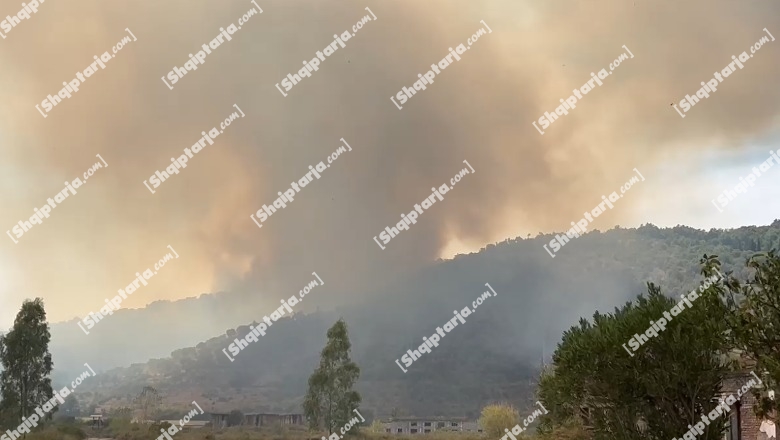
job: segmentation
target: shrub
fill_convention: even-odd
[[[87,434],[84,431],[74,424],[67,424],[56,427],[58,431],[66,436],[70,436],[79,440],[83,440],[87,438]]]
[[[479,421],[484,431],[489,437],[498,438],[504,435],[504,429],[510,429],[516,425],[519,421],[519,412],[509,404],[500,403],[486,406],[482,409],[481,416]]]

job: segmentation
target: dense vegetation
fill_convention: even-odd
[[[704,255],[701,261],[703,282],[699,289],[674,299],[663,296],[658,286],[648,283],[647,293],[608,314],[594,313],[592,321],[584,319],[565,333],[554,355],[552,367],[544,373],[539,389],[540,398],[552,409],[541,424],[541,431],[547,431],[574,419],[580,420],[596,440],[614,440],[674,438],[720,440],[727,425],[729,410],[736,408],[735,390],[731,389],[725,402],[721,397],[724,385],[737,374],[750,372],[757,378],[751,393],[762,402],[760,415],[772,417],[778,405],[767,393],[780,383],[777,323],[780,319],[780,257],[771,251],[754,255],[745,265],[753,272],[750,278],[741,280],[729,273],[723,274],[717,257]],[[624,347],[627,341],[640,339],[643,332],[648,338],[630,348]],[[654,329],[650,326],[655,323],[662,323]]]
[[[126,405],[145,384],[160,389],[167,403],[187,405],[195,394],[209,409],[222,410],[300,412],[307,378],[317,364],[327,327],[342,315],[350,324],[355,362],[362,368],[357,388],[364,400],[361,407],[372,408],[376,414],[443,415],[477,417],[484,404],[506,400],[522,412],[531,406],[543,355],[546,362],[564,330],[595,311],[610,310],[646,291],[645,283],[651,281],[673,298],[698,286],[701,255],[718,255],[724,271],[732,271],[739,279],[747,279],[752,270],[743,263],[757,251],[780,247],[780,221],[770,226],[704,231],[681,226],[664,230],[648,224],[637,229],[615,229],[605,232],[591,232],[572,241],[552,259],[542,248],[553,236],[511,240],[488,246],[480,252],[429,265],[411,278],[355,296],[357,304],[330,311],[281,318],[259,341],[248,346],[232,364],[221,351],[236,337],[246,335],[251,329],[244,325],[194,346],[173,351],[170,357],[108,371],[85,383],[79,391],[83,409],[99,404]],[[394,363],[408,349],[416,347],[441,324],[452,318],[452,311],[468,305],[483,291],[487,281],[499,294],[480,308],[404,374]],[[147,326],[143,309],[134,314],[108,347],[123,347],[126,340],[164,339],[175,322],[160,326]],[[112,357],[111,349],[88,358]],[[71,350],[70,359],[84,354],[79,350]],[[266,310],[258,308],[255,316],[262,316]]]

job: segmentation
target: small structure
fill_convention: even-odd
[[[92,429],[101,429],[103,426],[103,415],[101,414],[95,414],[90,416],[92,421]]]
[[[775,426],[771,421],[758,419],[754,413],[753,408],[757,403],[755,398],[749,390],[732,406],[728,416],[728,427],[724,438],[730,440],[755,440],[759,439],[772,440],[776,439]],[[724,380],[722,386],[722,398],[732,394],[736,397],[742,386],[754,378],[751,374],[746,371],[740,371],[742,372],[729,374]],[[773,397],[774,393],[770,393],[770,397]]]
[[[286,425],[304,425],[304,418],[303,414],[273,414],[253,413],[245,414],[245,425],[254,426]]]
[[[381,421],[384,432],[388,434],[425,434],[437,431],[454,432],[481,432],[483,431],[478,422],[469,420],[463,417],[405,417],[401,418],[391,418],[385,421]]]
[[[251,426],[255,427],[279,425],[304,425],[305,421],[303,414],[283,414],[261,413],[245,413],[241,425],[244,426]],[[215,429],[222,429],[228,427],[228,420],[230,413],[223,413],[211,412],[212,427]]]

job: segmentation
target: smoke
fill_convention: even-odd
[[[0,41],[1,99],[0,139],[4,153],[0,218],[9,230],[90,166],[98,153],[109,163],[43,221],[2,253],[16,269],[1,289],[14,297],[44,295],[54,320],[85,315],[173,247],[182,256],[124,304],[137,308],[156,299],[174,299],[222,289],[242,291],[275,304],[302,288],[316,270],[330,289],[315,301],[337,302],[432,262],[453,242],[476,245],[530,232],[564,230],[632,175],[634,166],[645,170],[674,151],[737,148],[774,126],[780,100],[769,79],[777,76],[777,43],[769,43],[682,119],[671,107],[764,35],[764,27],[780,36],[777,2],[694,1],[679,3],[653,1],[539,2],[528,4],[506,1],[292,2],[257,0],[262,10],[170,90],[160,79],[253,6],[250,2],[137,1],[124,3],[84,0],[66,2],[48,1]],[[141,183],[234,111],[235,103],[245,114],[152,195]],[[338,148],[342,137],[353,147],[258,229],[249,216]],[[372,239],[463,168],[465,159],[476,169],[381,251]],[[44,118],[33,107],[127,35],[126,27],[137,37]],[[623,44],[634,54],[541,135],[531,124],[624,52]],[[319,66],[318,70],[282,96],[275,85],[367,14],[366,5],[377,16]],[[492,30],[398,110],[389,99],[483,27],[482,19]],[[641,197],[631,195],[609,214],[614,225],[628,218]]]

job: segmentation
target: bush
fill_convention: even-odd
[[[87,438],[87,434],[80,428],[74,424],[66,424],[57,427],[58,432],[62,433],[66,436],[70,436],[79,440],[83,440]]]
[[[69,426],[63,426],[55,427],[51,426],[41,429],[36,430],[25,436],[25,440],[83,440],[88,436],[83,431],[76,426],[71,425]]]
[[[149,425],[148,431],[150,434],[154,434],[157,438],[162,432],[161,430],[165,430],[167,431],[171,426],[172,425],[168,422],[161,422],[157,423],[153,423]]]
[[[499,438],[505,434],[504,429],[510,429],[519,423],[519,413],[510,404],[498,404],[488,405],[482,409],[481,416],[479,421],[484,431],[490,437]]]

